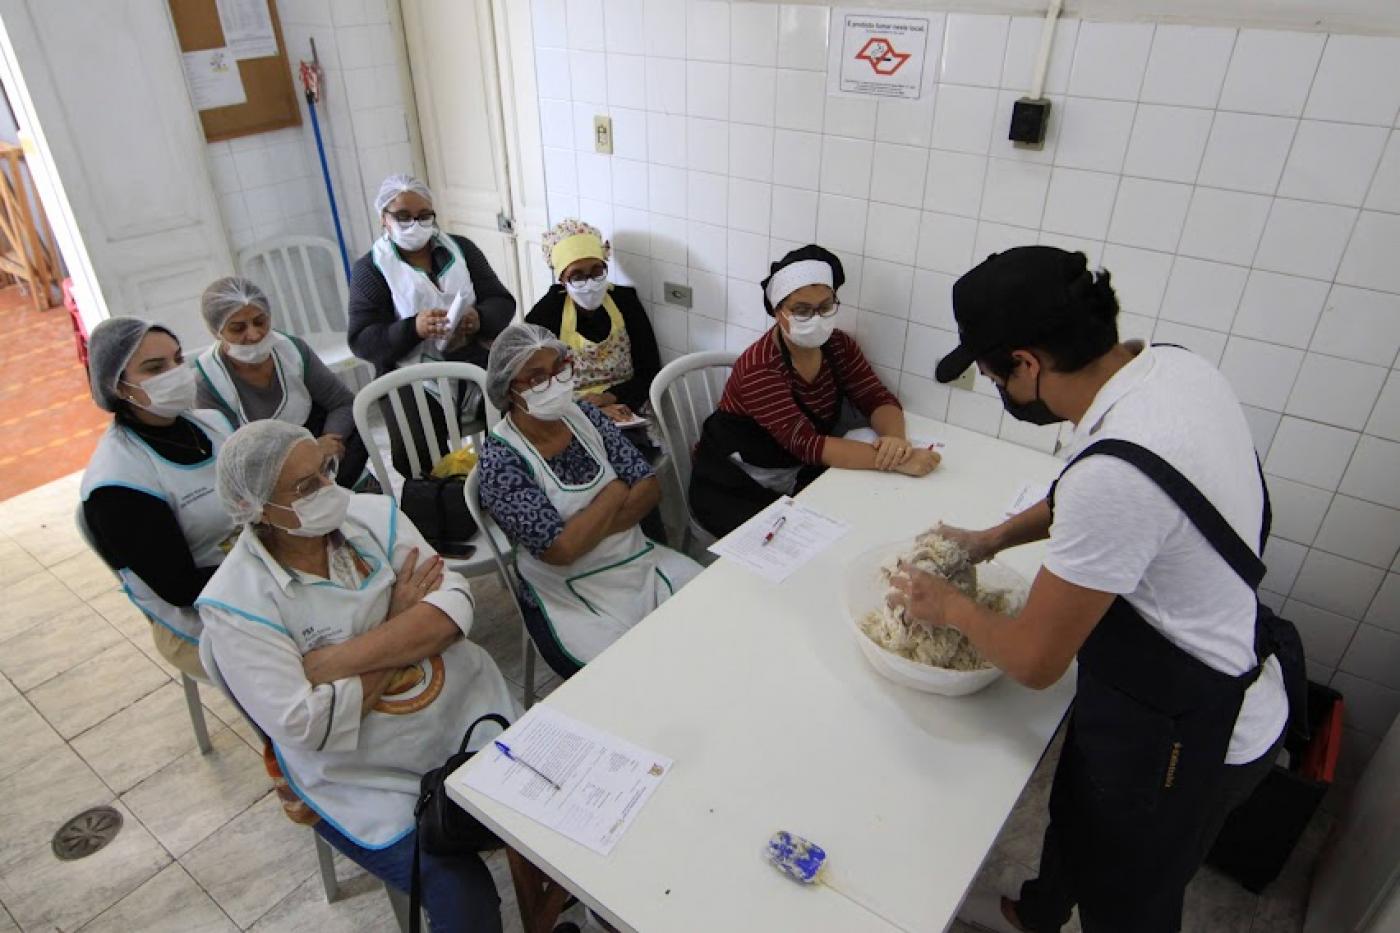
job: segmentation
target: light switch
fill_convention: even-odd
[[[974,389],[977,370],[976,365],[969,367],[959,375],[956,379],[952,381],[951,386],[970,391]]]
[[[612,154],[614,145],[613,140],[611,117],[604,115],[595,115],[594,122],[595,152],[603,154]]]
[[[692,289],[687,285],[665,282],[662,287],[666,303],[688,308],[692,308]]]

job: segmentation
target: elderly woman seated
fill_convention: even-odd
[[[563,655],[578,666],[590,661],[700,571],[696,562],[648,539],[637,524],[659,501],[660,487],[651,467],[606,415],[591,404],[574,402],[574,365],[565,346],[552,334],[536,325],[516,324],[502,332],[490,350],[486,395],[505,416],[484,443],[479,468],[481,502],[518,549],[518,569],[526,585],[526,598],[542,611]]]
[[[368,453],[356,431],[352,413],[354,395],[302,339],[273,330],[272,306],[264,290],[247,278],[231,276],[215,280],[202,295],[201,313],[215,342],[197,358],[199,407],[218,410],[237,425],[268,418],[304,426],[314,434],[325,452],[341,458],[337,482],[352,488],[362,476]]]
[[[215,496],[215,456],[234,428],[217,410],[196,410],[195,376],[171,330],[132,317],[113,317],[98,324],[89,337],[90,389],[97,406],[115,415],[84,471],[81,487],[83,520],[102,559],[120,575],[127,595],[151,622],[154,643],[161,655],[188,676],[204,677],[197,650],[203,624],[192,604],[232,546],[237,528]]]
[[[228,440],[218,460],[218,496],[245,532],[197,601],[214,666],[232,695],[270,740],[288,785],[318,817],[315,829],[341,852],[387,883],[408,890],[417,839],[414,810],[422,776],[454,754],[469,726],[485,713],[514,717],[515,707],[501,674],[487,652],[466,638],[473,626],[473,601],[466,579],[447,570],[390,497],[354,494],[333,482],[337,464],[303,427],[267,419],[242,427]],[[501,930],[498,896],[490,873],[478,855],[450,858],[421,853],[425,907],[434,930]],[[497,730],[483,727],[473,734],[473,746],[489,741]]]

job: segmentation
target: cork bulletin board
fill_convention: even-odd
[[[301,114],[274,0],[265,0],[276,42],[276,54],[237,60],[237,67],[246,99],[244,103],[198,110],[206,139],[211,142],[261,133],[301,124]],[[179,44],[182,53],[223,47],[227,44],[215,0],[168,0]]]

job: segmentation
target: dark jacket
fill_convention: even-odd
[[[414,318],[400,319],[395,311],[392,293],[385,278],[375,264],[371,254],[367,253],[356,261],[352,270],[348,311],[348,342],[353,354],[375,366],[376,376],[388,372],[420,342]],[[477,297],[476,305],[481,319],[480,329],[473,339],[446,355],[447,359],[472,363],[485,368],[489,348],[481,341],[492,339],[510,324],[515,312],[515,299],[499,280],[481,250],[464,237],[450,235],[462,253]],[[430,278],[436,283],[451,254],[445,247],[437,246],[433,249]]]

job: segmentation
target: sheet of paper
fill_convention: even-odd
[[[846,523],[821,513],[785,496],[778,500],[709,548],[710,552],[733,560],[772,582],[779,583],[848,532],[849,527]],[[773,537],[765,541],[771,531]]]
[[[447,310],[447,336],[436,340],[435,344],[439,350],[445,350],[448,345],[467,306],[464,293],[459,291]]]
[[[1020,513],[1033,506],[1045,498],[1049,489],[1044,485],[1032,483],[1026,483],[1021,486],[1004,511],[1004,517],[1009,518]]]
[[[226,45],[235,59],[240,60],[273,56],[277,54],[277,44],[267,0],[215,0],[217,10]]]
[[[236,61],[227,48],[216,48],[182,53],[182,58],[186,76],[195,108],[200,111],[246,103],[246,95]]]
[[[542,705],[535,706],[501,737],[518,761],[513,761],[492,745],[473,758],[462,779],[465,785],[601,854],[608,855],[673,765],[672,759],[640,747]],[[547,779],[519,762],[537,768]]]
[[[941,454],[946,446],[946,442],[936,437],[915,435],[908,438],[911,444],[917,447],[935,450]],[[873,444],[878,438],[877,434],[872,428],[855,428],[844,435],[845,439]]]

